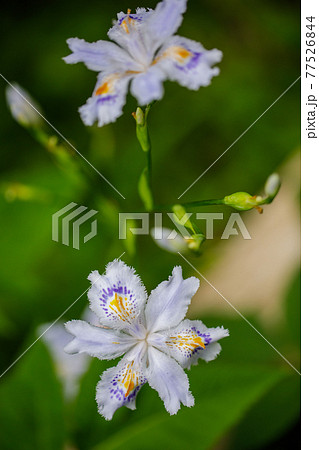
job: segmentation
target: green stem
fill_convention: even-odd
[[[211,200],[196,201],[192,202],[182,203],[180,205],[187,208],[192,207],[208,206],[213,205],[219,205],[224,204],[224,199],[209,199]],[[154,206],[153,211],[154,212],[172,211],[173,204],[169,204],[171,205],[158,205]]]
[[[198,201],[184,203],[180,203],[185,207],[198,207],[202,206],[219,205],[224,204],[224,199],[212,199],[208,200]]]
[[[151,194],[152,194],[153,197],[152,190],[152,157],[150,139],[149,142],[149,148],[147,152],[147,166],[148,182]],[[153,200],[152,202],[152,208],[153,206]]]
[[[153,194],[152,189],[152,166],[151,147],[151,143],[148,130],[147,120],[148,116],[151,106],[151,104],[145,108],[145,113],[139,106],[134,116],[136,123],[136,135],[142,149],[146,154],[147,164],[143,171],[139,180],[138,187],[139,193],[142,200],[147,211],[152,211],[154,206]]]

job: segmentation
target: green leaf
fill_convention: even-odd
[[[207,327],[215,327],[221,324],[230,331],[230,337],[221,341],[222,349],[221,357],[224,362],[241,365],[251,364],[270,365],[281,365],[285,368],[289,367],[261,336],[258,335],[255,330],[239,317],[235,316],[231,317],[225,317],[215,316],[214,318],[208,317],[201,318]],[[268,339],[273,343],[273,336],[270,332],[263,329],[261,325],[251,316],[245,316],[250,322],[258,330]],[[286,349],[282,345],[278,348],[286,355]]]
[[[37,169],[14,172],[7,178],[11,183],[15,178],[20,182],[34,186],[40,191],[50,192],[49,198],[44,202],[28,201],[16,201],[8,202],[0,194],[0,211],[2,230],[0,234],[0,249],[2,264],[0,275],[0,282],[4,298],[4,309],[9,317],[23,327],[34,319],[35,313],[33,308],[42,303],[43,295],[38,293],[43,289],[48,292],[46,281],[39,275],[39,271],[50,264],[44,263],[48,250],[56,248],[51,237],[51,215],[63,206],[61,195],[66,195],[67,199],[74,194],[74,187],[63,178],[63,184],[57,170],[40,165]],[[30,182],[25,183],[29,178]]]
[[[58,450],[63,448],[65,436],[64,429],[63,406],[62,389],[55,376],[52,362],[45,346],[42,342],[38,341],[17,363],[2,379],[3,383],[0,388],[0,427],[3,431],[0,435],[0,449],[5,450],[20,449],[18,450]]]
[[[232,442],[231,449],[237,449],[248,450],[259,449],[279,436],[297,420],[300,412],[300,377],[296,374],[292,374],[289,378],[282,381],[276,385],[252,407],[238,427]]]
[[[71,407],[68,416],[72,418],[71,429],[71,433],[73,437],[76,448],[92,450],[93,446],[113,433],[120,430],[127,416],[128,411],[125,407],[119,410],[115,420],[110,421],[106,421],[98,412],[97,404],[95,399],[96,391],[96,386],[103,372],[112,366],[117,364],[115,360],[109,361],[93,359],[89,368],[81,380],[79,393]]]
[[[14,323],[9,319],[4,311],[0,307],[0,336],[6,337],[11,336],[16,332],[16,327]],[[0,296],[0,300],[2,300],[1,298]]]
[[[161,412],[149,407],[161,401],[153,396],[153,392],[149,395],[151,402],[144,401],[150,405],[144,409],[148,413],[133,423],[128,422],[127,426],[94,448],[94,450],[105,450],[126,449],[135,450],[173,448],[177,449],[188,448],[194,448],[198,450],[210,448],[219,440],[226,431],[240,420],[251,406],[270,389],[286,376],[286,371],[251,366],[243,367],[236,365],[221,364],[216,362],[208,365],[204,363],[190,371],[190,381],[196,403],[194,408],[184,408],[175,416],[169,416],[161,406]],[[137,407],[143,410],[144,404],[140,401]]]
[[[92,126],[88,131],[90,132],[91,138],[89,146],[90,148],[90,162],[96,167],[105,175],[105,170],[110,170],[111,160],[112,162],[115,152],[115,143],[113,131],[112,127],[102,127]]]

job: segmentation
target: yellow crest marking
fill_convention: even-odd
[[[133,390],[138,386],[139,382],[139,378],[132,368],[133,368],[134,361],[128,364],[128,365],[121,381],[125,390],[125,397],[128,397]]]
[[[103,83],[97,90],[96,89],[95,95],[100,95],[108,93],[110,89],[110,86],[108,82]]]
[[[192,352],[193,351],[197,348],[199,347],[205,349],[205,345],[203,340],[202,337],[201,337],[194,333],[190,334],[192,335],[183,335],[171,336],[166,342],[168,346],[172,348],[176,346],[180,349],[183,350],[188,350]]]
[[[132,9],[128,9],[127,12],[127,17],[122,21],[121,25],[127,34],[131,33],[130,32],[129,29],[128,24],[130,24],[134,21],[130,18],[131,10]]]
[[[110,302],[108,306],[111,311],[117,315],[120,320],[125,321],[129,321],[134,318],[134,313],[132,317],[130,314],[131,313],[127,311],[127,297],[123,297],[116,292],[115,291],[114,296],[114,297]]]
[[[183,64],[188,58],[192,56],[192,52],[189,51],[183,47],[179,46],[172,46],[165,50],[162,55],[161,55],[153,60],[152,65],[154,65],[158,63],[161,59],[166,58],[170,58],[174,59],[181,64]]]

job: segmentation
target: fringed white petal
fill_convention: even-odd
[[[148,37],[145,33],[145,24],[147,20],[152,14],[152,10],[146,10],[143,8],[138,8],[135,14],[131,14],[130,10],[126,13],[122,12],[117,15],[118,20],[114,22],[113,26],[108,33],[108,37],[114,41],[120,46],[127,51],[139,66],[140,70],[143,70],[143,66],[148,65],[151,61],[153,55],[148,48]]]
[[[97,386],[96,395],[96,400],[98,404],[99,413],[107,420],[111,420],[115,411],[122,406],[126,406],[130,409],[135,409],[136,396],[141,388],[146,382],[146,378],[141,365],[133,360],[131,361],[124,357],[117,366],[109,369],[102,374],[101,379]]]
[[[160,50],[155,60],[156,66],[162,69],[168,79],[176,81],[183,86],[193,90],[197,90],[202,86],[207,86],[210,84],[212,77],[219,75],[219,67],[210,67],[222,60],[222,52],[216,49],[208,51],[199,43],[183,37],[178,36],[174,36],[168,39]]]
[[[184,320],[176,327],[161,333],[164,337],[164,338],[161,344],[161,349],[177,360],[180,365],[184,368],[190,368],[191,365],[196,365],[199,358],[210,361],[217,357],[221,350],[221,346],[217,341],[225,337],[229,336],[228,330],[222,327],[212,328],[208,328],[200,321]]]
[[[91,309],[99,318],[101,324],[116,329],[123,329],[128,328],[139,321],[147,296],[145,288],[140,279],[133,268],[128,267],[125,263],[119,260],[115,260],[107,265],[105,275],[100,275],[97,271],[93,271],[88,278],[93,284],[88,293]]]
[[[166,409],[171,415],[176,414],[179,409],[181,403],[189,407],[194,406],[194,399],[189,389],[189,382],[187,376],[179,364],[173,359],[153,347],[149,347],[148,353],[149,361],[149,365],[146,371],[146,377],[151,387],[156,390],[163,401]]]
[[[155,332],[177,326],[181,322],[185,316],[192,297],[196,292],[199,287],[199,281],[196,277],[191,277],[184,280],[182,276],[182,270],[180,266],[178,266],[173,269],[172,275],[167,282],[165,281],[159,284],[156,289],[152,291],[145,309],[145,317],[148,331]]]
[[[129,351],[136,343],[136,340],[130,336],[115,330],[102,328],[102,327],[93,326],[82,320],[73,320],[65,324],[67,331],[73,335],[74,339],[67,344],[65,348],[65,352],[73,354],[80,353],[85,353],[93,357],[96,357],[100,359],[113,359],[118,357]]]
[[[122,115],[123,108],[125,104],[129,81],[131,80],[132,76],[124,74],[120,75],[115,74],[107,75],[101,72],[92,97],[87,100],[86,104],[79,108],[80,115],[84,123],[89,126],[93,125],[95,121],[98,121],[98,126],[102,126],[109,123],[116,121],[117,118]]]
[[[92,43],[86,42],[85,40],[77,38],[71,38],[66,41],[72,53],[63,59],[66,63],[71,64],[82,62],[91,70],[100,72],[102,71],[110,71],[114,73],[119,71],[123,72],[127,70],[136,70],[136,63],[126,51],[114,43],[102,40]]]
[[[137,74],[133,79],[130,90],[132,94],[137,100],[139,105],[145,105],[155,100],[159,100],[163,97],[164,91],[163,85],[163,81],[165,77],[162,71],[157,68],[153,66],[145,73]]]
[[[154,52],[171,36],[177,31],[183,20],[183,15],[186,10],[187,4],[187,0],[163,0],[162,2],[158,3],[153,13],[149,15],[145,23],[144,31],[147,38],[149,48]]]

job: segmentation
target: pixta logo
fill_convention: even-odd
[[[89,210],[84,214],[83,214],[88,208],[84,206],[78,206],[77,203],[72,202],[52,215],[52,240],[60,243],[60,238],[59,227],[61,230],[62,245],[70,246],[70,233],[72,236],[72,248],[80,250],[80,228],[99,212],[94,210]],[[97,234],[97,220],[95,220],[90,222],[91,227],[90,232],[83,237],[83,243],[87,242]]]
[[[119,239],[127,239],[127,231],[129,231],[135,235],[146,235],[150,234],[150,217],[149,213],[119,213]],[[224,213],[187,213],[177,222],[174,213],[166,213],[181,235],[186,238],[192,238],[186,227],[184,226],[191,217],[193,217],[206,221],[206,239],[214,239],[214,220],[224,220]],[[239,213],[231,213],[224,228],[221,238],[222,240],[227,239],[231,236],[241,234],[244,239],[250,240],[251,237]],[[158,230],[153,237],[158,240],[162,240],[162,232],[161,234],[163,214],[161,213],[154,213],[154,227]],[[169,240],[173,240],[177,238],[178,234],[176,230],[172,230],[171,234],[166,238]],[[136,226],[137,221],[139,221],[140,226]]]

